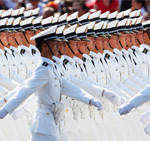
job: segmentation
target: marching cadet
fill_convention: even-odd
[[[60,89],[61,87],[63,93],[74,98],[79,100],[87,104],[95,105],[99,110],[101,109],[101,105],[99,101],[93,99],[93,97],[89,95],[88,94],[69,82],[65,79],[60,76],[51,60],[52,58],[51,54],[47,54],[50,53],[49,49],[47,48],[42,48],[44,47],[44,43],[45,41],[43,40],[40,45],[38,43],[38,48],[41,52],[42,57],[41,64],[35,71],[33,76],[29,79],[19,86],[16,92],[16,95],[3,106],[0,113],[2,119],[3,118],[9,113],[9,114],[13,112],[22,102],[34,92],[37,91],[38,101],[38,107],[34,116],[32,126],[32,136],[31,140],[41,141],[46,140],[44,141],[53,140],[60,140],[58,130],[54,120],[57,120],[58,117],[57,117],[59,113],[56,113],[62,108],[62,104],[60,102]],[[56,29],[56,27],[54,26],[47,30],[38,34],[31,39],[41,40],[41,42],[44,37],[47,40],[52,40],[52,31]],[[48,90],[50,87],[50,92],[55,91],[55,95],[45,92],[46,87]],[[44,91],[46,98],[43,97],[42,91]],[[51,80],[53,80],[53,84],[52,82]],[[37,84],[36,86],[35,88],[35,84]]]

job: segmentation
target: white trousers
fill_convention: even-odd
[[[44,134],[32,132],[31,141],[60,141],[60,139],[58,137]]]

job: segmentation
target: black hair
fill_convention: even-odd
[[[86,6],[85,2],[81,2],[80,4],[83,10],[85,10],[87,13],[89,10],[90,9]]]
[[[143,8],[144,7],[146,6],[145,0],[136,0],[137,3],[141,3]]]

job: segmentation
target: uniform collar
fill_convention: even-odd
[[[119,57],[123,56],[122,55],[122,52],[116,48],[113,49],[113,50],[115,54]]]
[[[131,53],[132,55],[133,51],[130,47],[128,50],[130,55]]]
[[[107,54],[111,56],[111,58],[115,58],[115,53],[114,55],[111,51],[107,50],[104,50],[104,56]]]
[[[10,46],[10,49],[14,50],[16,54],[17,53],[18,55],[19,51],[17,48],[16,48],[12,46]]]
[[[7,51],[8,54],[12,54],[11,50],[9,48],[5,47],[4,46],[4,50]]]
[[[73,59],[76,61],[74,62],[76,62],[80,65],[84,64],[83,63],[83,60],[75,56],[74,57]]]
[[[31,49],[38,50],[35,45],[30,44],[29,47]]]
[[[71,64],[75,64],[75,61],[70,57],[66,55],[62,55],[61,60],[64,61],[62,60],[67,59]]]
[[[55,56],[53,56],[53,60],[57,61],[56,62],[56,64],[62,64],[62,60],[59,58]]]
[[[123,52],[125,56],[129,55],[129,52],[127,50],[123,49],[121,51]]]
[[[91,57],[89,55],[85,54],[81,55],[85,58],[86,58],[87,61],[91,61]]]
[[[99,55],[97,53],[90,51],[90,56],[91,56],[96,59],[99,59]]]
[[[140,45],[140,49],[143,50],[145,48],[148,50],[150,50],[150,46],[145,44],[141,44],[143,45]]]
[[[29,53],[30,53],[30,49],[26,46],[25,45],[22,45],[18,46],[18,48],[19,50],[23,49],[27,51]]]
[[[136,47],[138,46],[133,46],[131,47],[137,51],[137,52],[141,52],[140,48]]]
[[[54,62],[48,58],[44,57],[41,57],[41,62],[43,63],[44,62],[48,63],[51,67],[54,67]]]
[[[4,49],[3,51],[0,47],[0,54],[4,54]]]
[[[103,54],[102,54],[99,52],[98,54],[100,58],[104,58]]]

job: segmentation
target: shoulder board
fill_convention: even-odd
[[[47,66],[49,65],[47,64],[49,63],[43,62],[42,66],[48,67]]]
[[[63,64],[67,64],[69,61],[66,59],[64,59],[63,62]]]

